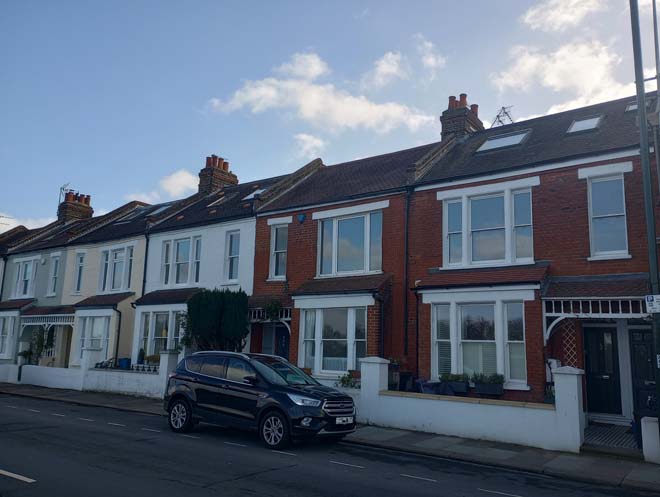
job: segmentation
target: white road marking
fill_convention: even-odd
[[[118,423],[109,422],[106,424],[113,426],[122,427],[126,427],[126,425]]]
[[[200,437],[192,435],[182,434],[180,435],[183,437],[195,439],[199,439]]]
[[[435,479],[428,478],[410,475],[408,474],[400,474],[400,476],[413,479],[426,481],[429,482],[437,482],[437,480]]]
[[[90,422],[94,422],[94,419],[86,418],[79,417],[78,419],[83,421]]]
[[[28,411],[36,413],[40,413],[41,412],[40,410],[32,409],[27,409]]]
[[[479,488],[476,489],[482,492],[494,494],[501,495],[509,497],[522,497],[522,496],[515,494],[508,493],[490,490]]]
[[[223,442],[224,444],[234,446],[243,447],[247,447],[247,445],[239,444],[240,443],[227,442]]]
[[[56,413],[51,413],[52,416],[61,417],[66,417],[65,415]]]
[[[17,409],[17,407],[16,406],[6,405],[4,407],[15,409]]]
[[[292,453],[283,451],[273,450],[271,452],[277,453],[290,456],[297,456],[297,454]]]
[[[364,469],[365,467],[363,466],[346,463],[335,461],[330,460],[332,461],[328,461],[333,464],[356,468],[360,469]]]
[[[160,430],[148,428],[142,428],[140,429],[144,431],[160,433],[162,431]]]
[[[27,483],[33,483],[37,481],[35,480],[27,477],[14,473],[8,471],[0,470],[0,475],[12,478]]]

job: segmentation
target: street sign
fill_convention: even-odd
[[[648,313],[660,313],[660,295],[646,295],[645,300]]]

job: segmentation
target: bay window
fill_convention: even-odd
[[[151,354],[158,354],[162,351],[167,349],[169,313],[167,312],[156,312],[154,315],[154,331],[151,350]]]
[[[275,225],[271,227],[271,247],[270,270],[270,279],[285,279],[286,275],[287,252],[288,236],[288,225],[284,224],[285,225]]]
[[[488,292],[493,301],[481,302],[474,302],[475,292],[444,293],[431,299],[425,298],[425,302],[432,303],[431,350],[431,381],[435,380],[444,373],[464,374],[470,377],[476,374],[492,375],[501,373],[505,378],[505,388],[516,389],[527,389],[524,300],[508,300],[509,297],[518,298],[533,299],[533,290],[516,291]]]
[[[12,334],[12,317],[0,317],[0,356],[10,356],[10,337]]]
[[[333,374],[345,372],[349,370],[359,369],[361,359],[366,356],[367,342],[367,319],[365,306],[356,308],[340,308],[308,309],[301,311],[302,338],[301,351],[299,362],[303,367],[310,368],[316,374],[328,373]]]
[[[182,346],[182,342],[185,332],[185,304],[177,310],[165,310],[143,311],[139,318],[139,333],[135,345],[135,354],[138,358],[143,350],[144,356],[157,355],[166,350],[180,350]]]
[[[462,189],[439,191],[436,198],[443,201],[443,261],[442,266],[446,268],[533,263],[533,230],[530,187],[539,185],[539,177],[532,177],[503,183],[478,186]]]
[[[320,220],[319,237],[319,258],[318,269],[319,275],[326,276],[372,272],[376,272],[382,270],[382,210],[368,213],[344,217],[324,219]]]
[[[168,286],[172,284],[179,285],[185,285],[199,282],[201,273],[201,262],[202,240],[200,235],[187,238],[163,241],[161,251],[161,285]]]
[[[101,350],[101,356],[100,358],[104,360],[108,358],[109,328],[110,320],[110,316],[90,316],[81,318],[80,330],[80,357],[82,358],[84,348],[97,349]]]
[[[623,175],[611,177],[591,178],[589,182],[589,191],[590,199],[589,203],[591,250],[591,256],[602,257],[624,255],[628,255],[627,229]]]

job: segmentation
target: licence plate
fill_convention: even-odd
[[[351,416],[347,416],[349,417],[337,417],[336,419],[336,423],[337,425],[341,425],[352,424],[353,422],[353,417]]]

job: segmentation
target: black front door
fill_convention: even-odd
[[[587,394],[587,403],[588,411],[592,413],[615,414],[622,414],[617,341],[616,328],[598,328],[584,327],[585,347],[585,355]]]
[[[630,338],[631,360],[633,391],[635,420],[640,420],[645,416],[656,416],[655,400],[656,393],[655,390],[655,371],[653,359],[654,355],[653,333],[651,329],[631,329],[629,332]]]
[[[289,356],[289,346],[290,338],[288,329],[282,325],[278,325],[276,329],[275,338],[275,354],[283,358],[288,360]]]

